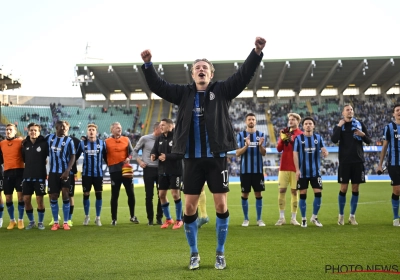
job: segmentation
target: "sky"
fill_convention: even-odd
[[[202,56],[212,61],[231,60],[244,60],[253,48],[256,36],[264,37],[268,42],[264,50],[264,59],[314,58],[323,57],[400,56],[400,19],[398,15],[400,0],[348,0],[326,1],[315,0],[303,1],[298,0],[274,1],[243,1],[207,0],[199,1],[169,0],[144,1],[132,0],[78,0],[61,1],[47,0],[0,0],[2,37],[0,41],[0,67],[7,74],[12,73],[12,77],[21,79],[22,89],[14,90],[13,94],[33,96],[58,96],[81,97],[79,87],[72,87],[75,65],[83,63],[142,63],[140,52],[146,49],[152,50],[153,62],[191,61]]]

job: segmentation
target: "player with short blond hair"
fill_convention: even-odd
[[[297,183],[296,178],[296,171],[293,159],[293,149],[294,139],[299,135],[303,133],[299,128],[299,126],[301,119],[300,115],[296,113],[287,113],[288,121],[288,127],[280,131],[280,138],[277,147],[278,152],[282,152],[278,176],[278,186],[279,190],[278,201],[280,216],[279,220],[275,224],[276,226],[280,226],[286,223],[285,217],[286,197],[286,193],[288,186],[290,186],[291,194],[291,219],[290,224],[295,225],[301,225],[297,222],[296,218],[298,206],[298,192],[296,188]]]

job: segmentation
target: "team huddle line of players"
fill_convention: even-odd
[[[108,164],[111,180],[111,207],[112,225],[116,226],[117,220],[118,199],[121,186],[123,184],[128,197],[128,203],[130,214],[130,222],[139,223],[135,215],[135,199],[132,179],[133,175],[132,168],[129,163],[133,149],[128,138],[122,135],[122,128],[119,122],[112,123],[110,130],[112,135],[104,141],[97,138],[97,125],[91,123],[87,127],[87,136],[80,139],[68,136],[69,126],[68,121],[58,121],[55,126],[57,132],[44,137],[40,134],[41,126],[32,122],[28,126],[28,136],[24,139],[16,136],[16,128],[14,124],[6,124],[6,138],[0,142],[0,157],[4,166],[3,183],[0,192],[0,228],[3,223],[4,205],[1,194],[4,189],[7,211],[10,217],[10,222],[6,229],[12,230],[16,225],[20,229],[31,229],[35,227],[45,230],[44,221],[45,208],[43,198],[46,193],[46,178],[48,182],[48,191],[52,215],[51,230],[57,230],[61,227],[65,230],[71,230],[74,204],[75,176],[77,172],[76,161],[83,153],[82,182],[84,210],[85,214],[84,225],[88,225],[90,219],[89,215],[90,203],[89,197],[92,186],[95,190],[96,202],[96,214],[95,225],[102,226],[100,216],[102,205],[103,177],[103,161]],[[38,224],[34,219],[32,203],[31,203],[33,192],[36,196],[38,217]],[[18,220],[16,221],[14,214],[13,195],[14,189],[17,193],[18,203]],[[63,223],[60,222],[58,201],[61,193],[62,200]],[[30,223],[25,228],[23,218],[25,210]],[[48,175],[46,170],[47,161],[49,166]]]

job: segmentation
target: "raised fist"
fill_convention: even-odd
[[[144,50],[141,54],[142,60],[146,63],[151,61],[152,56],[151,51],[147,49],[148,50]]]

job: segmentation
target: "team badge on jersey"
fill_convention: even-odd
[[[210,92],[210,100],[214,100],[215,98],[215,94],[212,92]]]
[[[35,150],[38,152],[42,151],[41,150],[41,147],[40,146]]]
[[[169,146],[172,146],[173,145],[173,141],[172,140],[169,142]]]

